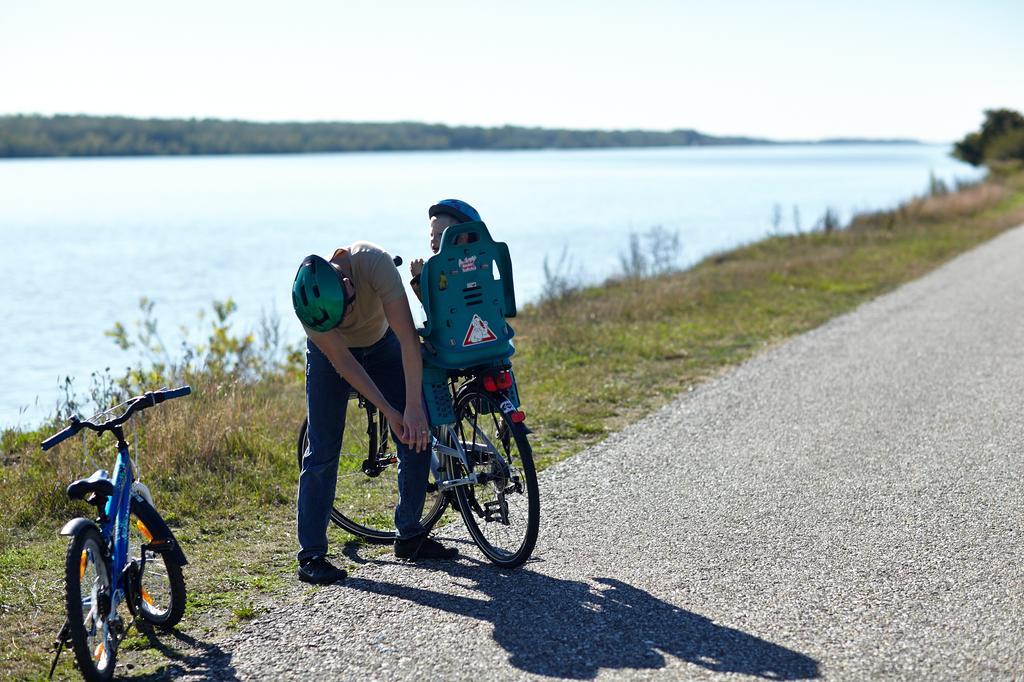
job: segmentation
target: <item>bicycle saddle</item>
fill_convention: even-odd
[[[70,499],[84,499],[90,493],[94,493],[99,498],[111,497],[114,492],[114,484],[106,470],[97,470],[88,478],[76,480],[69,485],[67,489],[67,493]]]

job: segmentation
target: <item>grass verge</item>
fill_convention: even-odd
[[[895,210],[858,216],[847,229],[776,237],[707,259],[692,269],[649,279],[623,279],[527,307],[515,322],[519,351],[514,360],[540,466],[564,459],[667,402],[673,396],[765,348],[804,331],[927,272],[956,255],[1024,221],[1024,174],[999,178],[953,193],[914,199]],[[293,367],[256,381],[231,379],[218,372],[189,376],[196,395],[155,410],[138,439],[144,449],[142,473],[192,561],[185,571],[191,601],[180,630],[199,642],[212,642],[263,611],[294,579],[294,492],[297,479],[294,436],[304,410],[301,372]],[[87,507],[67,502],[63,489],[68,482],[114,460],[109,443],[68,444],[50,453],[40,453],[35,445],[52,430],[52,424],[36,432],[5,431],[0,438],[0,520],[0,674],[21,679],[45,676],[50,655],[47,648],[61,623],[64,544],[55,531],[70,516],[87,513]],[[120,674],[173,674],[176,663],[166,647],[154,647],[148,638],[133,635],[120,660],[130,666]],[[75,676],[67,654],[57,674]]]

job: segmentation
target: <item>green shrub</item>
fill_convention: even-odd
[[[992,141],[986,149],[986,159],[993,161],[1001,161],[1024,160],[1024,128],[1019,128],[1003,134]]]
[[[1018,112],[1008,109],[985,110],[985,118],[980,131],[970,133],[954,145],[953,156],[973,165],[978,166],[990,160],[1002,161],[1024,159],[1024,145],[1021,141],[1024,137],[1024,117]]]

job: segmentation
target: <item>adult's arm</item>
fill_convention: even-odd
[[[334,332],[317,332],[306,327],[306,333],[320,351],[324,353],[338,373],[357,391],[380,410],[398,434],[403,427],[402,415],[385,398],[375,383],[351,353],[341,338]]]
[[[423,410],[422,393],[422,363],[419,338],[414,325],[407,297],[403,295],[383,305],[386,320],[400,341],[406,390],[406,406],[402,421],[403,425],[402,441],[417,451],[426,449],[430,442],[429,425]]]

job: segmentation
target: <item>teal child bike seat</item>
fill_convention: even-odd
[[[425,325],[419,332],[426,342],[425,361],[444,369],[464,369],[507,359],[515,352],[511,342],[514,332],[506,320],[516,315],[516,309],[511,262],[507,244],[493,241],[484,222],[477,221],[450,226],[442,234],[439,252],[425,262],[420,278],[421,299],[427,317]]]

